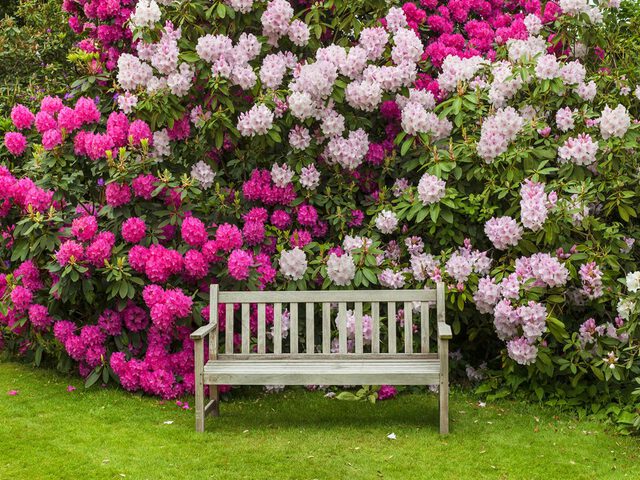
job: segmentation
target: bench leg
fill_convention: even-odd
[[[210,414],[215,417],[219,417],[219,393],[217,385],[209,385],[209,397],[210,401],[206,408],[206,414]]]
[[[449,398],[449,377],[448,340],[440,340],[438,348],[439,350],[440,368],[439,383],[439,406],[440,428],[440,434],[449,434],[449,408],[448,404]]]
[[[205,397],[203,377],[204,363],[204,357],[203,340],[197,340],[194,342],[195,362],[194,368],[195,370],[195,404],[196,426],[196,432],[204,432],[205,428],[205,405],[204,403]]]

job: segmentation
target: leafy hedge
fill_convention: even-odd
[[[71,28],[82,37],[72,58],[82,71],[64,100],[47,96],[36,110],[15,106],[5,138],[0,186],[3,220],[2,322],[6,347],[20,354],[56,358],[61,369],[77,365],[89,384],[116,378],[126,389],[171,397],[193,390],[191,329],[206,320],[206,285],[213,281],[227,289],[414,288],[445,280],[455,338],[454,364],[473,381],[484,380],[479,390],[495,397],[521,393],[555,405],[576,407],[585,413],[613,414],[626,429],[638,424],[637,291],[639,286],[637,238],[638,152],[640,93],[631,32],[638,19],[637,6],[572,2],[421,2],[387,10],[383,3],[249,1],[123,2],[65,0]],[[352,332],[353,314],[343,320]]]

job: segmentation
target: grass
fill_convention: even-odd
[[[5,479],[253,479],[525,479],[640,479],[640,447],[637,439],[609,434],[601,423],[576,420],[570,416],[532,405],[503,401],[481,408],[471,394],[455,391],[451,398],[452,434],[442,438],[437,432],[437,398],[433,395],[402,395],[399,399],[373,405],[325,399],[322,393],[294,389],[271,395],[254,392],[222,404],[220,418],[208,420],[206,434],[194,433],[194,411],[181,410],[174,402],[162,402],[157,399],[132,395],[114,388],[85,389],[76,378],[5,361],[0,364],[0,478]],[[69,383],[78,387],[76,391],[67,392]],[[7,395],[9,390],[19,390],[18,396]],[[395,432],[396,440],[386,438]]]

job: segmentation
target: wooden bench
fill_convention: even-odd
[[[452,336],[451,329],[445,322],[445,293],[443,284],[439,283],[436,289],[411,290],[287,291],[223,292],[214,284],[210,290],[210,322],[196,330],[191,336],[195,343],[195,397],[196,431],[204,432],[206,414],[219,415],[218,385],[438,385],[440,402],[440,433],[448,434],[448,341]],[[429,307],[436,305],[437,354],[430,350]],[[219,348],[218,304],[225,304],[225,344]],[[251,344],[250,318],[252,303],[257,315],[257,344]],[[371,342],[366,342],[363,336],[363,313],[370,315],[366,322],[371,329]],[[267,305],[273,305],[274,318],[271,332],[267,333]],[[288,335],[283,339],[283,333],[287,333],[281,316],[287,310],[289,314]],[[395,321],[399,307],[404,309],[404,327]],[[209,360],[204,363],[204,340],[209,336]],[[346,317],[354,318],[351,328],[355,334],[348,338]],[[414,306],[413,302],[419,302],[420,308],[414,333]],[[234,345],[234,332],[240,332],[240,345]],[[381,343],[381,330],[386,328],[387,342]],[[338,342],[332,346],[332,333],[337,329]],[[205,404],[205,385],[209,385],[209,401]],[[241,304],[238,313],[233,304]]]

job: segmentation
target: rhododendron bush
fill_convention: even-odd
[[[76,364],[89,383],[115,378],[126,388],[171,398],[193,390],[191,330],[207,320],[207,284],[219,283],[223,289],[422,288],[442,279],[448,286],[449,312],[459,350],[453,357],[473,381],[485,378],[484,390],[495,389],[500,396],[522,388],[555,403],[632,403],[632,379],[638,375],[635,299],[620,300],[623,291],[637,292],[637,247],[638,150],[640,99],[639,79],[616,73],[615,58],[602,49],[611,25],[625,21],[616,1],[424,1],[387,8],[381,1],[352,6],[349,2],[153,1],[64,0],[88,73],[76,80],[67,99],[46,96],[36,111],[16,104],[5,136],[0,184],[4,269],[1,279],[3,342],[14,351],[55,357],[64,369]]]

